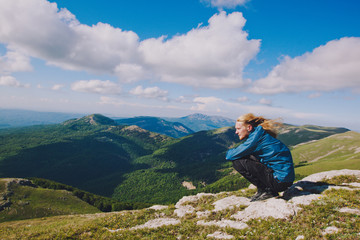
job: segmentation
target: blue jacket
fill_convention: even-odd
[[[252,155],[256,157],[262,163],[274,171],[274,178],[281,182],[293,182],[295,176],[293,162],[290,150],[279,140],[273,137],[266,132],[261,126],[256,126],[250,133],[246,140],[240,145],[237,148],[231,149],[227,152],[226,159],[229,160],[235,160],[240,159],[248,155]]]

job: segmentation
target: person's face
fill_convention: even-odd
[[[242,140],[249,136],[250,133],[252,129],[252,126],[249,124],[245,124],[242,122],[236,122],[235,126],[236,132],[234,133],[238,135],[240,140]]]

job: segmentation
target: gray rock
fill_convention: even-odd
[[[242,206],[240,205],[246,206],[250,205],[250,199],[249,199],[245,197],[230,196],[225,198],[224,198],[213,203],[214,207],[215,207],[214,210],[215,212],[230,208],[237,207]]]

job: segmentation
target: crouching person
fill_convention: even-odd
[[[235,169],[251,183],[257,187],[257,193],[251,199],[251,201],[259,201],[278,196],[278,193],[284,191],[291,186],[294,180],[294,169],[293,162],[290,150],[279,140],[276,137],[275,128],[281,124],[278,122],[260,117],[255,116],[249,113],[238,118],[235,125],[236,133],[240,139],[245,141],[237,147],[232,149],[227,152],[226,159],[231,160]]]

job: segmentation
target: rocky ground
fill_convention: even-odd
[[[182,220],[191,217],[198,218],[197,225],[208,226],[216,226],[222,228],[226,228],[243,229],[248,228],[247,221],[254,219],[271,217],[277,219],[287,219],[297,214],[304,206],[308,205],[313,201],[321,199],[324,193],[331,189],[360,190],[360,182],[347,183],[340,186],[331,185],[324,182],[326,179],[330,179],[337,176],[348,175],[353,175],[360,179],[360,170],[336,170],[334,171],[323,172],[311,175],[296,183],[285,192],[278,197],[269,199],[264,201],[250,202],[248,197],[236,196],[233,192],[213,194],[207,193],[202,193],[192,196],[186,196],[179,200],[175,206],[174,217],[160,217],[149,221],[144,224],[129,228],[133,230],[144,228],[157,228],[168,225],[176,225],[181,224]],[[221,231],[217,231],[206,236],[210,238],[223,239],[231,239],[234,237]],[[211,218],[218,212],[229,210],[236,210],[230,215],[214,220]],[[337,210],[340,212],[345,212],[360,215],[360,206],[357,208],[343,208]],[[340,231],[336,226],[331,226],[323,230],[323,235]],[[150,208],[158,211],[168,208],[168,206],[156,205]],[[108,231],[115,232],[130,230],[124,228],[114,229]],[[212,207],[201,207],[199,206],[208,204],[211,202]],[[305,239],[300,234],[297,239]],[[243,192],[249,191],[249,189],[244,189]],[[249,186],[250,190],[255,186]],[[207,208],[212,210],[205,210]]]
[[[360,239],[360,170],[348,170],[344,169],[313,174],[295,183],[285,192],[278,197],[256,202],[250,202],[249,197],[257,191],[254,186],[241,190],[214,194],[206,193],[183,197],[174,205],[155,205],[147,209],[93,214],[68,215],[0,223],[0,239],[161,239],[257,239]]]

